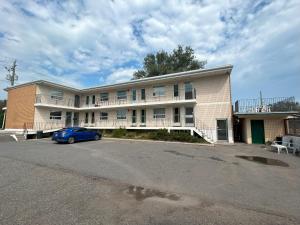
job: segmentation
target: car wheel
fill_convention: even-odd
[[[95,136],[94,140],[97,141],[100,139],[100,138],[98,134],[96,135]]]
[[[69,137],[68,139],[68,143],[71,144],[73,144],[75,141],[74,137]]]

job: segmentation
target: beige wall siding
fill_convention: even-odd
[[[36,88],[36,85],[29,85],[27,86],[19,87],[8,91],[8,96],[7,107],[6,118],[5,129],[21,129],[25,128],[25,126],[28,128],[33,128],[31,127],[34,121],[34,114],[35,108],[34,108]]]
[[[265,141],[274,141],[278,136],[282,136],[285,134],[284,125],[284,120],[282,119],[266,119],[265,121],[264,119],[265,137]]]
[[[264,120],[265,141],[266,142],[270,141],[274,141],[276,138],[276,137],[285,135],[284,120],[285,119],[279,118],[253,118],[253,120]],[[244,119],[243,120],[243,141],[248,144],[252,144],[251,124],[251,118],[246,118]]]
[[[227,119],[228,123],[228,134],[229,142],[233,142],[232,117],[232,112],[230,90],[230,84],[229,75],[222,75],[211,77],[206,77],[192,81],[193,85],[196,89],[197,103],[195,107],[195,111],[196,125],[203,129],[207,130],[213,135],[213,139],[217,141],[217,133],[216,129],[217,125],[216,123],[217,119]]]
[[[36,107],[35,114],[34,129],[37,130],[47,130],[64,127],[65,125],[66,110],[59,109],[47,108],[38,107],[37,109]],[[60,120],[56,120],[50,119],[50,112],[54,112],[55,111],[61,111],[62,113],[62,119]]]
[[[40,101],[43,103],[53,104],[58,105],[62,105],[72,107],[74,106],[75,97],[75,93],[57,88],[43,85],[37,85],[37,92],[36,90],[37,95],[40,95],[41,97]],[[63,100],[54,100],[50,98],[51,92],[57,90],[61,90],[63,93]]]

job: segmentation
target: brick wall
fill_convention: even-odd
[[[35,107],[34,107],[36,92],[36,85],[32,84],[34,85],[31,85],[20,87],[14,89],[10,89],[8,92],[8,98],[7,105],[6,120],[5,129],[23,129],[24,127],[24,123],[33,124],[34,120],[34,113]],[[26,128],[30,128],[32,127],[28,127]]]

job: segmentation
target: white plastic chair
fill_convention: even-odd
[[[271,145],[271,148],[275,148],[277,149],[277,153],[280,154],[282,150],[285,150],[287,154],[289,154],[288,151],[288,147],[289,143],[282,142],[282,144],[278,144],[280,143],[277,141],[273,141]]]

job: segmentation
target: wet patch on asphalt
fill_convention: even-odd
[[[184,153],[179,152],[174,150],[164,150],[164,152],[165,152],[177,155],[178,156],[184,156],[190,158],[194,158],[195,156]]]
[[[252,156],[240,155],[236,155],[237,158],[245,159],[246,160],[251,161],[262,164],[267,165],[279,166],[284,167],[289,167],[289,164],[286,163],[282,161],[275,159],[268,158],[259,156]]]
[[[161,191],[155,189],[143,188],[145,187],[131,185],[130,187],[129,185],[127,192],[128,194],[133,196],[137,201],[142,201],[148,198],[152,198],[154,197],[171,200],[172,201],[176,201],[180,200],[180,196],[176,195],[177,194],[172,194]]]
[[[208,158],[216,161],[224,162],[226,161],[220,158],[215,156],[212,156]]]

